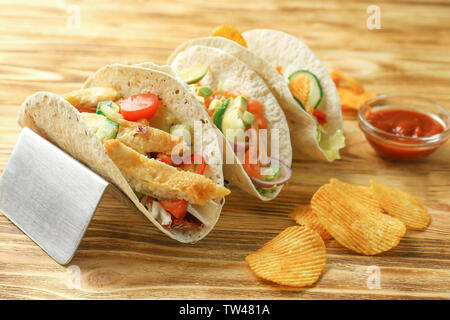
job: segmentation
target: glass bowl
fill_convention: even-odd
[[[426,99],[410,96],[379,95],[364,102],[358,112],[359,125],[366,137],[368,141],[377,153],[382,157],[389,160],[400,161],[415,161],[426,157],[446,142],[450,135],[450,114],[445,108],[438,104]],[[377,128],[367,121],[366,117],[370,112],[374,112],[387,109],[406,110],[423,113],[437,121],[443,126],[444,130],[440,133],[426,137],[412,137],[400,136]]]

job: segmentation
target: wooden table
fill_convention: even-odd
[[[102,202],[70,267],[59,266],[8,220],[0,214],[0,298],[162,298],[353,299],[450,298],[450,142],[423,162],[411,164],[390,163],[380,159],[367,143],[351,117],[345,121],[347,144],[342,160],[331,164],[306,160],[293,162],[294,176],[276,200],[266,203],[253,199],[233,188],[216,227],[207,238],[195,245],[182,245],[161,234],[141,214],[109,196]],[[18,107],[29,94],[41,89],[61,93],[77,88],[96,69],[108,63],[152,61],[163,64],[173,48],[186,39],[207,35],[218,24],[232,24],[243,30],[265,27],[287,31],[302,38],[331,69],[337,68],[360,79],[367,90],[386,93],[414,93],[450,106],[450,20],[450,6],[438,1],[376,1],[381,9],[381,30],[368,30],[366,9],[374,1],[239,1],[119,1],[86,2],[68,1],[2,1],[0,9],[0,173],[5,166],[20,130],[16,122]],[[327,243],[327,264],[324,274],[314,287],[302,289],[289,289],[258,280],[250,271],[243,259],[294,222],[286,216],[296,205],[307,203],[319,186],[327,182],[330,177],[367,185],[370,177],[407,191],[421,199],[432,215],[431,226],[424,232],[408,231],[398,247],[384,254],[371,257],[358,255],[342,247],[333,240]],[[367,282],[371,265],[380,267],[381,289],[368,289]],[[78,269],[81,276],[80,288],[74,287]],[[81,19],[79,29],[75,18],[79,11]]]

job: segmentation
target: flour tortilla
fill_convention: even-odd
[[[217,199],[213,214],[213,222],[207,226],[203,225],[199,228],[185,229],[167,229],[161,226],[141,203],[120,171],[105,152],[103,146],[92,130],[83,120],[78,110],[60,96],[49,92],[37,92],[26,99],[21,108],[19,116],[19,125],[28,127],[57,145],[75,158],[88,166],[121,189],[124,193],[147,218],[161,231],[176,240],[185,243],[193,243],[204,238],[212,229],[218,220],[225,199]],[[194,120],[201,120],[205,121],[202,144],[203,153],[208,159],[208,165],[205,175],[216,183],[223,185],[223,177],[219,142],[215,135],[215,130],[210,124],[208,114],[196,104],[192,103],[191,94],[179,81],[165,73],[136,67],[121,65],[108,65],[101,69],[91,76],[83,86],[85,88],[92,86],[113,86],[125,97],[135,94],[150,92],[157,94],[168,109],[177,113],[178,119],[182,122],[192,124]]]
[[[221,37],[204,37],[187,41],[178,46],[168,59],[168,63],[171,63],[176,56],[181,52],[192,46],[200,45],[218,48],[234,56],[246,64],[256,72],[265,82],[280,104],[286,115],[290,130],[292,145],[296,155],[305,154],[315,159],[325,160],[326,158],[317,140],[317,126],[313,118],[304,110],[300,106],[293,98],[285,78],[277,72],[274,65],[264,58],[258,55],[257,50],[252,51],[240,45],[234,41]],[[323,80],[328,74],[325,68],[326,74],[320,79],[324,92],[324,98],[318,109],[327,113],[329,122],[327,129],[327,133],[332,135],[337,130],[342,128],[342,119],[339,100],[333,81]],[[315,64],[320,62],[308,47],[304,55],[308,55]],[[303,65],[298,69],[316,70]],[[319,67],[323,74],[324,66]],[[283,57],[283,55],[277,50],[275,51]],[[274,48],[270,46],[270,51]]]
[[[242,34],[245,39],[249,50],[270,63],[273,69],[277,66],[281,66],[283,74],[287,76],[298,70],[307,70],[311,72],[318,78],[323,90],[323,97],[317,109],[323,112],[327,115],[327,120],[328,124],[325,129],[330,137],[340,130],[343,132],[343,122],[340,101],[338,93],[334,83],[326,67],[307,45],[297,38],[289,34],[277,30],[261,29],[247,31]],[[290,94],[284,94],[281,100],[281,105],[292,106],[295,101]],[[311,155],[315,157],[326,158],[322,150],[319,146],[320,155],[314,152]],[[309,116],[304,110],[300,108],[301,113],[297,112],[293,114],[305,114]],[[299,145],[309,142],[300,139]],[[299,134],[298,138],[302,139]],[[288,107],[286,110],[292,108]]]
[[[203,84],[212,88],[217,88],[220,80],[224,91],[237,89],[243,93],[260,102],[263,107],[263,112],[268,124],[269,129],[279,129],[279,159],[285,164],[290,167],[292,162],[292,150],[289,133],[289,128],[284,114],[276,99],[264,81],[246,64],[231,54],[211,46],[195,45],[181,51],[175,56],[172,55],[171,64],[172,68],[177,72],[197,64],[209,65],[210,70],[201,81]],[[225,178],[238,186],[245,191],[265,201],[274,199],[282,189],[281,187],[270,197],[263,196],[258,192],[235,155],[230,145],[223,134],[221,134],[226,154],[233,154],[234,158],[234,164],[227,164],[224,158],[224,172]]]

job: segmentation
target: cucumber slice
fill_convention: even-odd
[[[124,119],[123,118],[123,117],[120,113],[120,109],[118,105],[115,103],[111,101],[103,101],[98,103],[96,113],[104,116],[112,120]]]
[[[222,131],[222,124],[223,118],[225,111],[230,103],[232,99],[230,98],[228,98],[216,109],[213,115],[213,120],[214,124],[218,127],[218,129]]]
[[[117,135],[119,130],[119,123],[116,122],[107,118],[106,118],[104,122],[101,127],[97,130],[96,135],[101,142],[102,142],[102,144],[107,140],[116,138]]]
[[[294,99],[300,104],[303,109],[308,106],[315,108],[317,108],[321,101],[323,96],[322,88],[318,79],[314,74],[309,71],[305,70],[300,70],[291,74],[288,78],[289,82],[295,81],[295,78],[301,75],[306,75],[310,81],[310,88],[308,97],[306,103],[305,107],[298,98],[294,96]]]
[[[201,96],[205,98],[206,98],[210,97],[213,93],[213,90],[208,87],[199,87],[195,88],[196,93]]]
[[[255,118],[255,115],[247,111],[244,111],[242,118],[243,121],[246,126],[250,126],[253,122]]]
[[[189,69],[185,69],[179,72],[179,76],[188,84],[190,84],[195,83],[199,81],[207,74],[208,70],[208,66],[200,64],[198,64]]]

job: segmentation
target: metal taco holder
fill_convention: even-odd
[[[0,178],[0,211],[57,262],[64,265],[71,261],[105,192],[110,192],[116,196],[121,195],[120,191],[100,176],[30,129],[25,127],[21,132],[10,158]]]

